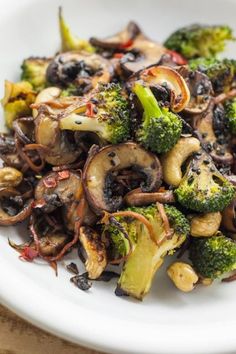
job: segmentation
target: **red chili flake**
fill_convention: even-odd
[[[94,117],[95,113],[94,115],[94,104],[91,102],[87,102],[86,106],[87,108],[85,114],[86,116],[90,117]]]
[[[180,54],[175,51],[171,50],[167,50],[168,54],[170,54],[174,62],[179,65],[184,65],[188,63],[186,59]]]
[[[70,177],[70,171],[68,170],[62,170],[64,171],[59,171],[58,174],[58,180],[62,180],[67,179]]]
[[[134,40],[130,39],[125,42],[119,45],[120,50],[121,49],[125,49],[128,48],[133,45],[133,41]]]
[[[115,58],[119,59],[123,58],[124,54],[125,53],[115,53],[113,56],[113,58]]]
[[[156,74],[156,71],[155,73],[156,69],[157,68],[149,68],[151,69],[147,69],[144,71],[144,75],[154,76],[155,78]]]
[[[47,177],[43,179],[43,181],[44,185],[48,188],[55,188],[57,185],[57,181],[55,177]]]
[[[28,246],[25,246],[23,250],[22,250],[20,255],[19,258],[29,262],[32,262],[37,256],[38,258],[38,252],[34,249]]]
[[[46,203],[46,202],[43,198],[41,199],[40,199],[36,201],[35,200],[32,204],[32,208],[42,208]]]

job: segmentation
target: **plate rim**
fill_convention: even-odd
[[[67,300],[62,300],[51,295],[48,289],[41,288],[34,282],[30,284],[30,289],[21,285],[28,281],[28,277],[24,274],[20,274],[15,280],[14,275],[15,268],[8,263],[8,267],[7,278],[5,272],[0,270],[0,303],[8,308],[27,321],[44,330],[71,342],[93,349],[109,353],[158,354],[218,354],[235,353],[236,347],[235,331],[236,321],[228,321],[227,324],[223,323],[224,331],[222,335],[222,324],[220,320],[205,327],[201,325],[191,326],[181,325],[176,328],[176,325],[163,325],[157,324],[154,329],[151,324],[144,324],[142,330],[137,325],[131,318],[128,324],[134,326],[126,331],[127,322],[125,320],[113,320],[111,324],[106,321],[107,315],[102,318],[102,326],[100,315],[93,314],[91,310],[85,309],[78,303],[78,311],[81,315],[76,319],[71,319],[68,313],[63,312],[63,325],[61,324],[57,306],[65,303],[67,309],[72,309],[75,307]],[[18,2],[14,0],[7,0],[11,3],[14,3],[14,13],[25,4],[29,4],[32,0],[22,0]],[[53,301],[45,312],[44,304],[41,300],[42,296],[46,296]],[[4,9],[4,21],[6,21],[7,13],[13,11],[9,5],[5,5],[10,9]],[[6,265],[0,256],[0,269],[3,270]],[[233,3],[236,5],[236,0],[224,0]],[[20,300],[16,301],[15,290]],[[105,338],[104,335],[105,331],[110,335]],[[168,333],[171,333],[171,340],[168,340]]]

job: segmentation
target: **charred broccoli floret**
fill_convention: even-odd
[[[39,91],[45,88],[46,84],[46,71],[50,61],[51,60],[47,58],[43,58],[31,57],[29,58],[24,60],[22,66],[21,65],[22,71],[21,79],[29,82],[33,86],[34,90]]]
[[[236,269],[236,243],[232,240],[222,235],[204,238],[193,239],[190,247],[190,251],[189,256],[195,270],[202,276],[208,278],[214,279],[219,277],[225,273],[229,272]]]
[[[86,40],[81,39],[71,33],[71,31],[69,27],[65,21],[63,17],[62,10],[61,6],[59,9],[59,22],[61,41],[61,50],[64,52],[74,50],[83,50],[92,53],[96,50],[92,47],[88,41]]]
[[[130,114],[127,100],[125,97],[119,84],[111,83],[113,84],[101,85],[99,88],[90,99],[90,101],[85,105],[82,104],[81,110],[81,114],[73,113],[60,120],[60,129],[94,132],[103,139],[113,144],[119,143],[128,140],[130,131]]]
[[[228,101],[227,100],[224,106],[225,108],[225,117],[227,121],[229,128],[229,129],[232,134],[236,134],[236,98],[233,99]]]
[[[154,275],[163,262],[166,254],[171,253],[184,242],[189,231],[189,223],[182,213],[178,211],[175,207],[165,205],[164,210],[168,218],[170,226],[170,233],[167,237],[163,221],[156,205],[150,205],[152,206],[131,208],[125,209],[139,214],[145,217],[151,225],[155,239],[159,244],[155,243],[151,237],[147,227],[139,220],[131,217],[119,217],[118,221],[128,235],[132,245],[132,250],[125,263],[115,293],[119,295],[124,294],[132,296],[141,300],[150,289]],[[117,235],[120,233],[120,240],[124,233],[118,229],[113,225],[109,232],[114,243],[119,246]]]
[[[232,184],[218,171],[209,155],[204,152],[202,152],[200,156],[195,156],[188,165],[186,172],[179,186],[175,191],[179,203],[188,209],[200,212],[211,212],[222,211],[230,202],[235,194],[235,190]]]
[[[231,28],[225,25],[217,26],[208,26],[195,24],[180,29],[175,32],[168,37],[164,44],[168,49],[174,50],[178,52],[188,59],[199,57],[211,57],[216,55],[224,50],[226,41],[233,39],[233,34]]]
[[[143,116],[143,120],[141,124],[136,133],[136,140],[146,148],[154,152],[159,153],[164,153],[170,150],[177,142],[180,136],[182,129],[182,122],[179,117],[175,114],[169,111],[168,108],[161,108],[158,103],[150,88],[142,86],[138,81],[133,88],[134,93],[136,94],[141,103],[144,110]]]
[[[27,81],[23,81],[15,83],[9,81],[5,81],[5,90],[4,97],[1,101],[3,107],[4,113],[5,122],[8,128],[12,128],[13,121],[18,118],[24,116],[30,115],[32,111],[30,105],[35,101],[36,95],[31,84]]]
[[[215,93],[227,92],[231,87],[236,75],[236,60],[224,59],[220,60],[215,58],[199,58],[195,59],[192,59],[189,63],[190,68],[193,70],[197,70],[207,75],[211,81]]]

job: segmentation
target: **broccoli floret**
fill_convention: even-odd
[[[190,249],[189,257],[192,262],[194,269],[202,276],[208,278],[214,279],[219,277],[225,273],[236,269],[236,243],[232,240],[222,235],[204,238],[193,239],[191,244]]]
[[[175,114],[171,112],[166,108],[161,108],[158,103],[150,88],[142,86],[140,83],[135,83],[133,90],[135,94],[136,94],[142,105],[144,110],[143,116],[143,120],[141,124],[136,133],[136,138],[140,144],[154,152],[159,153],[164,153],[170,150],[177,142],[180,136],[182,129],[182,122],[179,117]]]
[[[80,111],[84,113],[84,115],[73,113],[60,120],[60,128],[70,130],[85,131],[94,132],[103,139],[113,144],[119,143],[128,140],[130,131],[130,114],[127,100],[124,95],[121,86],[118,84],[112,83],[105,85],[100,85],[98,91],[91,97],[90,95],[90,102],[86,105],[81,107]]]
[[[168,49],[174,50],[181,54],[188,59],[199,57],[210,57],[214,56],[218,53],[222,52],[225,48],[226,41],[235,39],[233,37],[232,29],[230,27],[223,25],[217,26],[207,26],[196,24],[179,29],[168,37],[164,44]]]
[[[45,88],[46,84],[46,71],[48,66],[50,62],[50,59],[44,58],[31,57],[29,58],[24,60],[22,65],[21,68],[22,68],[22,72],[21,79],[30,82],[30,83],[36,91],[40,91]]]
[[[208,213],[211,212],[222,211],[230,202],[235,194],[235,190],[232,184],[218,171],[209,155],[204,152],[202,152],[201,156],[195,156],[188,165],[186,172],[179,186],[175,191],[178,200],[180,204],[187,208],[195,211]]]
[[[158,269],[162,264],[166,255],[172,252],[184,242],[189,231],[189,223],[182,213],[178,211],[175,207],[164,205],[165,212],[169,220],[170,226],[173,232],[166,238],[163,221],[156,205],[151,205],[146,207],[134,207],[126,209],[142,215],[149,221],[152,226],[155,239],[161,243],[158,245],[153,241],[146,226],[140,221],[131,217],[119,217],[118,221],[126,231],[132,244],[132,251],[125,262],[116,290],[116,294],[125,294],[130,295],[141,300],[149,290],[151,286],[153,277]],[[108,230],[113,241],[116,236],[115,229],[113,224],[112,229]]]
[[[227,92],[231,87],[236,75],[236,60],[224,59],[220,60],[215,58],[198,58],[190,60],[189,65],[192,70],[197,70],[207,75],[211,82],[215,93]]]
[[[61,97],[78,96],[82,95],[81,94],[81,89],[77,86],[71,83],[71,84],[68,85],[67,88],[62,90],[60,96]]]
[[[234,98],[234,99],[226,101],[225,106],[224,104],[225,112],[225,116],[227,123],[229,127],[229,129],[232,134],[236,134],[236,98]]]
[[[69,27],[66,23],[63,17],[62,10],[61,6],[59,9],[59,22],[61,41],[61,49],[63,52],[75,50],[83,50],[92,53],[96,50],[92,47],[88,41],[86,40],[81,39],[73,35],[72,34]]]
[[[12,125],[14,120],[20,117],[24,116],[31,115],[32,111],[30,105],[35,101],[36,95],[31,84],[29,82],[25,81],[15,83],[5,80],[5,90],[3,99],[1,101],[3,107],[4,113],[5,122],[8,128],[12,129]]]

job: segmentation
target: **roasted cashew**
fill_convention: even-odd
[[[167,271],[167,273],[170,278],[178,289],[184,292],[189,292],[193,290],[198,280],[198,276],[192,267],[192,266],[186,263],[182,262],[173,262],[169,267]]]
[[[23,178],[23,176],[21,172],[16,169],[12,167],[4,167],[0,169],[0,188],[13,187],[17,186],[18,185],[22,182]]]
[[[184,161],[191,155],[195,152],[200,151],[200,144],[199,140],[193,137],[189,137],[185,138],[180,138],[176,145],[168,152],[164,154],[161,160],[162,164],[163,172],[163,178],[166,183],[175,187],[179,185],[182,178],[182,174],[181,167]]]
[[[197,237],[209,237],[214,235],[218,230],[219,229],[222,217],[220,212],[215,212],[211,213],[208,213],[196,216],[192,218],[190,225],[190,232],[192,236]]]
[[[59,97],[61,92],[61,89],[57,87],[48,87],[41,91],[37,96],[35,102],[35,104],[38,104],[50,101]],[[33,109],[33,113],[32,113],[34,118],[36,117],[38,113],[37,109]]]

